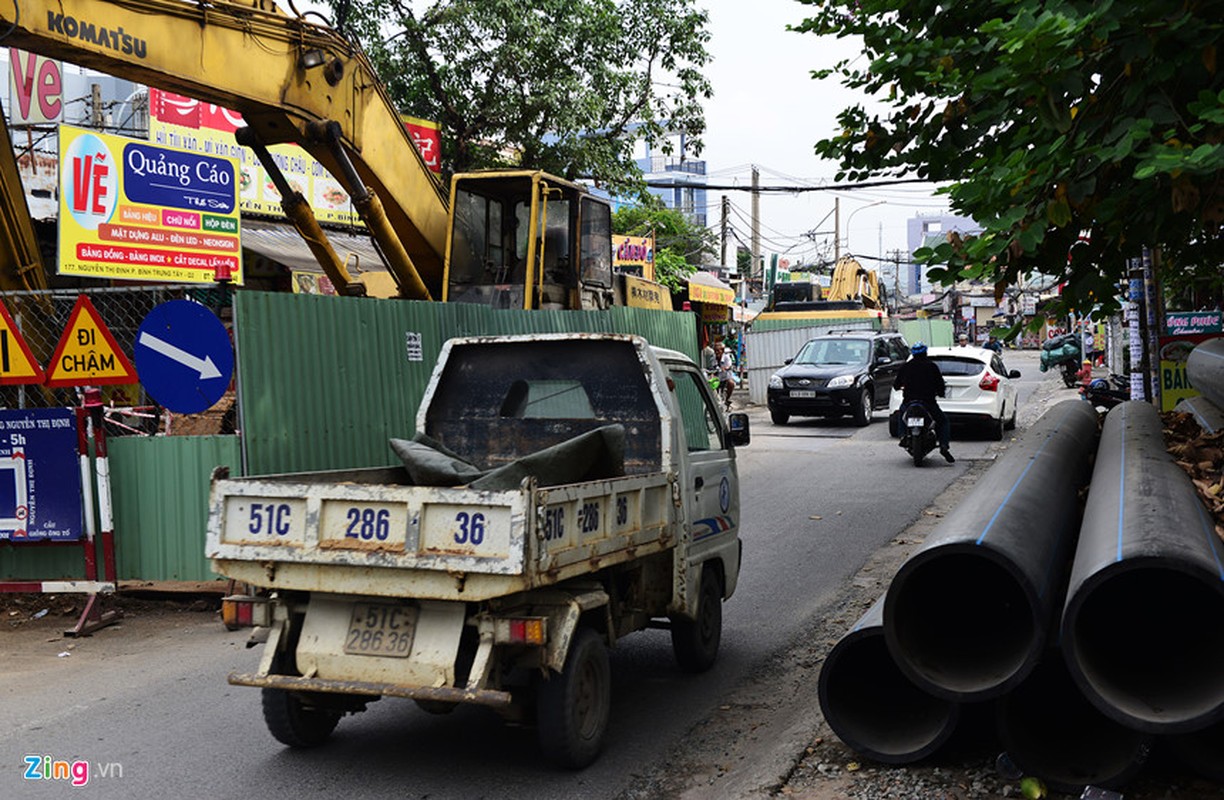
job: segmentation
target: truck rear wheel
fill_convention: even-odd
[[[283,744],[296,748],[309,748],[321,745],[329,738],[339,721],[342,712],[307,706],[299,695],[281,689],[262,688],[262,706],[265,723],[272,736]]]
[[[537,689],[537,717],[539,741],[546,757],[558,765],[570,769],[580,769],[592,763],[600,752],[610,715],[611,695],[610,666],[606,647],[598,632],[588,627],[580,627],[573,638],[562,672],[551,674],[539,682]]]
[[[671,622],[671,635],[674,654],[679,665],[685,672],[702,673],[712,667],[716,660],[721,638],[722,614],[722,588],[716,573],[708,568],[702,573],[696,620],[674,617]]]

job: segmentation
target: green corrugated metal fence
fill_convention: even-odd
[[[250,474],[392,464],[387,438],[411,436],[415,428],[415,414],[443,341],[454,336],[559,332],[638,332],[654,344],[697,356],[696,322],[692,314],[623,308],[600,312],[500,311],[469,305],[244,292],[234,296],[241,438],[234,436],[133,436],[112,439],[109,444],[118,576],[122,580],[197,581],[214,577],[203,554],[209,479],[213,467],[223,464],[241,475],[241,448],[245,448]],[[26,580],[84,577],[80,548],[0,547],[0,577]]]
[[[565,332],[616,332],[641,334],[653,344],[697,356],[696,323],[692,314],[620,307],[605,311],[507,311],[468,305],[244,292],[237,296],[236,325],[238,346],[240,420],[249,474],[373,466],[395,462],[387,442],[390,437],[410,437],[415,429],[415,415],[444,340],[457,336]]]

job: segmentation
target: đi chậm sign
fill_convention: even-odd
[[[60,125],[60,150],[59,274],[100,278],[187,283],[211,283],[222,277],[242,283],[237,168],[233,159],[164,147],[137,140]]]

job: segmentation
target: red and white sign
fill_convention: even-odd
[[[425,164],[433,173],[441,173],[440,158],[441,143],[440,134],[440,127],[438,123],[409,116],[401,115],[404,125],[417,147]]]
[[[60,121],[63,115],[63,71],[61,62],[10,47],[9,52],[9,106],[11,125],[47,124]]]

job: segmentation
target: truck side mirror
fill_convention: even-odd
[[[750,442],[750,429],[748,415],[745,413],[733,413],[728,416],[729,439],[730,443],[735,446],[747,446]]]

